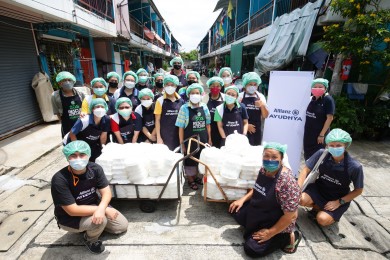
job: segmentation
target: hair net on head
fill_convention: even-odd
[[[117,73],[113,71],[111,73],[110,71],[107,75],[107,78],[108,80],[113,77],[115,77],[118,81],[119,83],[120,79],[120,75]]]
[[[331,142],[335,142],[348,143],[347,147],[349,147],[352,142],[352,139],[349,133],[341,129],[337,128],[329,132],[325,139],[325,143],[327,144]]]
[[[80,140],[76,140],[69,143],[65,146],[64,146],[63,150],[62,150],[67,160],[69,157],[69,156],[77,152],[85,154],[89,156],[90,158],[91,154],[91,150],[89,144],[84,141]]]
[[[138,98],[140,99],[145,96],[147,96],[151,97],[152,101],[154,99],[154,95],[152,91],[150,89],[146,88],[142,89],[138,94]]]
[[[74,82],[76,82],[76,79],[74,75],[69,72],[65,71],[61,71],[63,72],[58,73],[56,77],[56,81],[57,83],[65,79],[70,79]]]
[[[275,142],[269,142],[264,145],[264,149],[274,149],[282,153],[282,154],[286,154],[285,153],[287,149],[287,145],[283,145],[279,143]]]
[[[192,84],[191,85],[187,87],[186,92],[187,97],[189,97],[191,91],[195,89],[199,89],[201,96],[204,92],[203,86],[198,83],[194,83]]]
[[[141,68],[137,70],[136,74],[137,76],[141,73],[144,73],[148,74],[148,73],[145,69]]]
[[[186,73],[186,78],[188,81],[188,77],[190,74],[194,74],[198,80],[199,82],[200,78],[200,74],[198,72],[194,71],[190,71]]]
[[[239,90],[235,85],[231,85],[233,86],[230,86],[224,89],[224,92],[225,94],[228,90],[232,89],[238,93],[236,94],[239,94]]]
[[[166,75],[164,78],[163,85],[164,83],[164,87],[167,83],[171,82],[177,86],[178,84],[179,86],[179,80],[177,76],[173,75]]]
[[[104,85],[106,90],[108,89],[108,85],[106,81],[102,78],[98,77],[100,78],[94,78],[91,82],[91,84],[90,82],[92,89],[94,85],[96,82],[99,82]]]
[[[160,73],[155,73],[153,77],[156,79],[156,78],[161,76],[164,77],[164,74]]]
[[[245,87],[248,83],[252,82],[256,82],[257,85],[261,84],[262,81],[261,80],[259,75],[255,72],[249,72],[243,75],[243,86]]]
[[[224,67],[220,69],[218,76],[221,77],[222,77],[223,72],[228,71],[230,74],[231,77],[233,75],[232,71],[230,67]]]
[[[213,76],[215,77],[210,78],[206,83],[209,88],[212,84],[216,82],[220,84],[221,87],[224,86],[224,82],[222,78],[217,76]]]
[[[319,84],[323,84],[321,85],[325,86],[326,89],[328,89],[329,85],[329,81],[326,79],[320,78],[316,78],[318,79],[314,79],[312,82],[311,86],[313,89],[314,85]]]
[[[135,83],[138,83],[138,76],[132,71],[128,71],[124,73],[123,76],[123,81],[125,81],[125,78],[129,75],[133,76],[135,80]]]
[[[174,57],[170,62],[170,64],[172,67],[175,62],[181,62],[179,63],[183,64],[183,61],[181,57]]]
[[[123,103],[128,103],[132,108],[132,103],[130,99],[126,97],[121,97],[120,99],[119,97],[115,104],[115,109],[118,110],[118,107]]]
[[[103,105],[106,111],[108,111],[108,106],[105,100],[101,98],[96,98],[92,99],[90,104],[89,107],[90,112],[92,112],[93,108],[97,105]]]

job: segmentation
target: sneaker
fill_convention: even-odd
[[[93,253],[96,254],[100,254],[104,252],[105,250],[105,248],[103,244],[102,245],[102,241],[98,240],[95,242],[93,242],[87,241],[86,237],[87,237],[85,233],[84,236],[84,243],[89,250]]]

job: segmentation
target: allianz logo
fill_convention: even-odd
[[[286,110],[278,108],[275,108],[271,114],[270,113],[269,118],[274,118],[286,120],[299,121],[304,121],[301,119],[303,118],[299,116],[299,110],[296,109],[292,110]]]

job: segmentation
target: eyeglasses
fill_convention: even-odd
[[[125,106],[127,107],[120,107],[117,109],[121,110],[126,109],[130,109],[132,107],[129,106]]]

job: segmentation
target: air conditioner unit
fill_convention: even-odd
[[[330,6],[331,0],[326,0],[325,4],[324,5],[320,10],[317,22],[317,26],[322,26],[327,25],[333,23],[345,22],[346,20],[347,19],[341,16],[341,15],[334,12],[332,10]]]

